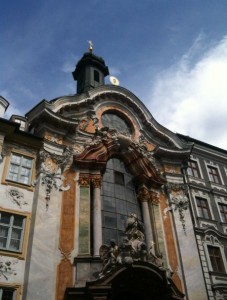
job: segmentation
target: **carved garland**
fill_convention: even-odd
[[[185,218],[184,211],[188,209],[189,205],[189,200],[187,194],[188,189],[186,185],[185,184],[181,184],[169,183],[166,186],[167,192],[169,193],[170,197],[170,206],[165,209],[164,212],[164,217],[166,217],[168,211],[174,211],[178,210],[180,222],[182,223],[183,230],[186,235],[186,231]]]
[[[45,150],[41,150],[39,154],[40,161],[42,162],[41,165],[41,171],[43,175],[41,179],[41,183],[45,188],[46,198],[45,196],[46,203],[46,207],[48,210],[50,200],[50,196],[53,189],[54,188],[57,190],[61,191],[66,190],[70,188],[70,186],[63,187],[63,177],[59,174],[57,174],[61,171],[62,172],[65,167],[69,162],[72,157],[72,150],[68,148],[66,148],[63,154],[64,155],[56,155],[55,153],[51,153]]]

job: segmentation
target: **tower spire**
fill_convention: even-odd
[[[105,64],[105,62],[101,57],[94,55],[93,50],[93,43],[89,39],[88,44],[89,42],[88,52],[84,53],[83,57],[79,60],[73,73],[73,77],[76,82],[77,80],[77,93],[80,94],[84,92],[88,91],[92,89],[105,84],[104,79],[109,73],[108,67]]]

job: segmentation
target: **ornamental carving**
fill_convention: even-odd
[[[182,223],[182,226],[185,233],[186,235],[186,231],[185,218],[184,211],[188,209],[189,205],[189,200],[187,194],[188,187],[184,184],[182,184],[168,183],[166,186],[168,192],[170,196],[170,206],[168,207],[164,210],[164,217],[166,217],[168,211],[178,211],[179,215],[180,222]]]
[[[57,134],[52,134],[46,133],[45,135],[45,139],[54,143],[58,144],[62,144],[63,142],[63,138],[58,136]]]
[[[10,200],[14,203],[17,204],[21,209],[22,205],[25,205],[29,204],[24,200],[24,194],[22,192],[15,188],[11,188],[11,189],[7,191],[7,195]]]
[[[148,187],[142,186],[139,190],[138,194],[137,196],[140,201],[149,201],[151,197],[150,198],[150,193],[148,189],[146,188]]]
[[[140,186],[137,196],[140,201],[149,201],[154,205],[158,205],[160,201],[158,194],[159,193],[153,192],[155,191],[150,191],[144,184],[141,188]]]
[[[79,179],[79,185],[84,186],[89,186],[90,184],[90,178],[89,174],[80,174]]]
[[[91,180],[92,184],[94,188],[101,188],[101,183],[102,179],[101,181],[101,176],[94,176],[96,177],[92,177]]]
[[[131,138],[120,133],[113,129],[109,129],[108,127],[104,127],[97,130],[94,136],[93,140],[86,144],[85,145],[85,150],[81,153],[77,155],[74,155],[74,163],[79,166],[86,168],[99,170],[102,172],[104,172],[107,161],[112,157],[118,155],[123,159],[126,166],[134,177],[138,185],[144,183],[150,186],[159,187],[165,183],[165,180],[160,173],[160,169],[156,160],[151,153],[137,143],[133,142]]]
[[[88,117],[86,118],[81,120],[79,124],[79,128],[80,130],[85,132],[94,134],[96,131],[96,123],[94,119],[90,117]]]
[[[9,280],[9,277],[17,275],[15,268],[14,270],[14,265],[18,263],[18,262],[17,258],[16,260],[9,261],[11,260],[3,261],[2,257],[0,257],[0,279],[2,276],[5,280]]]
[[[151,201],[153,205],[159,205],[160,201],[160,199],[158,193],[151,191],[150,193],[151,197]]]
[[[46,206],[47,210],[49,208],[50,196],[53,189],[61,191],[65,191],[69,189],[70,187],[69,185],[65,186],[63,186],[63,181],[64,177],[59,174],[65,167],[69,162],[72,156],[72,152],[70,148],[66,148],[62,155],[58,155],[54,153],[51,153],[45,150],[41,150],[39,154],[40,155],[40,159],[42,162],[41,167],[41,171],[43,174],[41,180],[41,185],[44,186],[46,195],[45,198],[46,202]]]
[[[43,172],[48,171],[46,172],[56,173],[58,170],[59,169],[63,170],[65,167],[70,161],[72,157],[73,153],[71,148],[66,147],[62,155],[58,155],[55,153],[51,153],[45,150],[44,149],[40,151],[39,156],[40,161],[42,162],[41,167],[41,171]]]
[[[148,253],[147,248],[145,241],[144,232],[144,226],[142,222],[137,218],[136,214],[132,213],[127,220],[125,232],[125,236],[121,245],[118,246],[114,240],[110,240],[110,245],[102,245],[100,248],[100,257],[103,263],[103,267],[99,276],[101,278],[107,274],[113,271],[116,266],[119,265],[131,266],[134,262],[141,261],[145,261],[154,264],[158,267],[163,269],[163,261],[161,256],[155,256],[152,252],[152,245]]]

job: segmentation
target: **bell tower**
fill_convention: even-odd
[[[84,54],[77,64],[75,69],[74,72],[72,72],[74,80],[77,81],[77,92],[78,94],[82,94],[82,93],[90,90],[99,86],[104,85],[104,79],[109,73],[108,67],[105,65],[105,61],[100,57],[97,56],[93,54],[93,47],[92,42],[89,41],[89,51],[85,53]]]

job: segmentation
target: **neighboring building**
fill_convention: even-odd
[[[103,59],[93,54],[91,48],[79,61],[73,74],[77,84],[77,94],[58,98],[51,101],[43,100],[27,113],[25,117],[13,116],[8,120],[3,118],[9,102],[0,96],[0,174],[1,178],[0,193],[0,300],[35,300],[136,299],[147,300],[178,299],[201,300],[227,299],[226,235],[227,231],[227,151],[223,150],[179,134],[175,134],[159,124],[140,100],[128,90],[117,85],[105,85],[104,78],[110,73]]]

